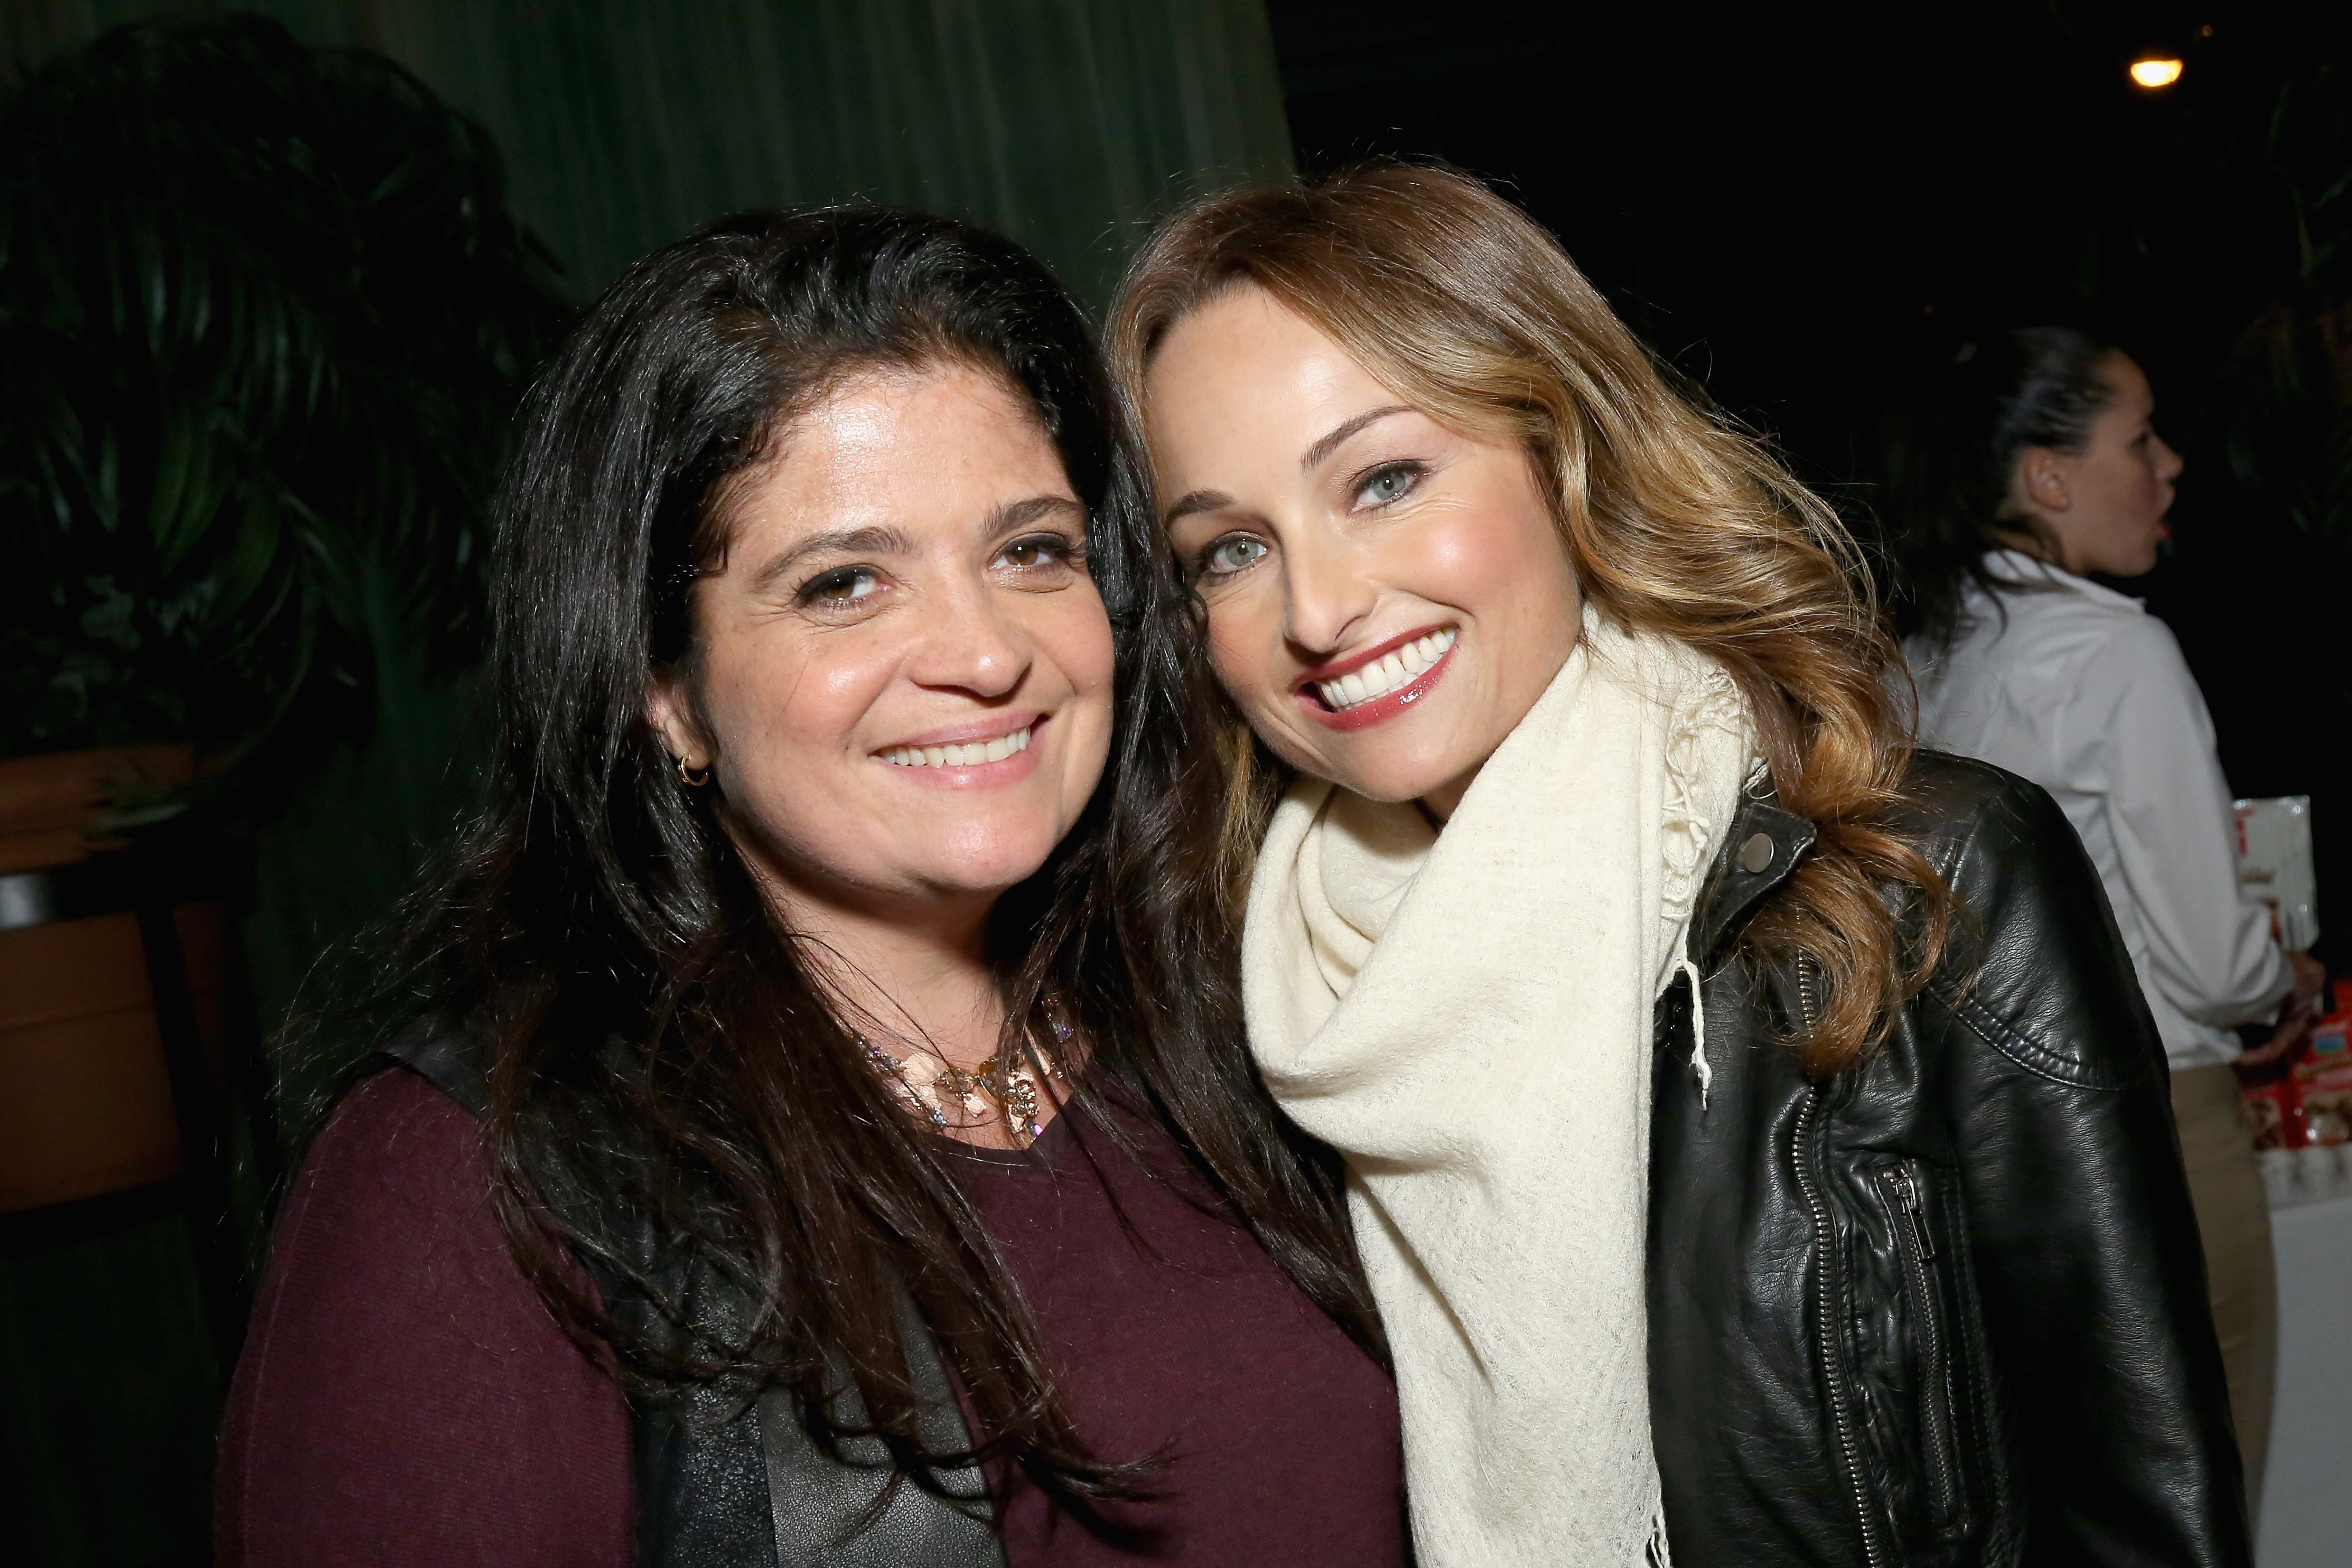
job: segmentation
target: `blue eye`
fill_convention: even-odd
[[[1245,535],[1234,535],[1221,540],[1213,544],[1202,557],[1202,572],[1209,576],[1228,575],[1244,570],[1268,553],[1268,548],[1263,541]]]
[[[1404,498],[1415,488],[1423,471],[1420,464],[1396,463],[1376,469],[1360,483],[1357,492],[1359,500],[1377,506],[1391,504]]]

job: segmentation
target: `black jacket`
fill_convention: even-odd
[[[2067,821],[2042,790],[1991,767],[1925,752],[1912,777],[1912,832],[1963,909],[1943,966],[1875,1054],[1855,1068],[1813,1082],[1783,1042],[1812,1003],[1811,974],[1760,966],[1738,954],[1738,932],[1814,842],[1813,826],[1762,797],[1744,804],[1693,918],[1713,1079],[1703,1092],[1694,1065],[1689,985],[1677,982],[1661,1000],[1654,1057],[1649,1300],[1653,1423],[1674,1560],[1689,1564],[2124,1564],[2239,1568],[2251,1561],[2235,1447],[2194,1217],[2171,1120],[2166,1060],[2096,876]]]

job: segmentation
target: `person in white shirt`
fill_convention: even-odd
[[[1907,640],[1922,743],[1992,762],[2043,785],[2063,807],[2100,874],[2172,1066],[2174,1104],[2203,1239],[2252,1507],[2259,1498],[2273,1374],[2275,1321],[2268,1213],[2231,1062],[2275,1058],[2299,1041],[2326,974],[2314,959],[2281,950],[2265,908],[2241,896],[2235,872],[2231,798],[2206,704],[2170,631],[2137,601],[2087,579],[2138,577],[2154,568],[2182,460],[2154,432],[2151,386],[2129,356],[2079,331],[2047,327],[2010,333],[1965,353],[1947,388],[1935,440],[1908,477],[1924,497],[1901,510],[1912,634]],[[2276,1022],[2268,1045],[2245,1053],[2234,1026]]]

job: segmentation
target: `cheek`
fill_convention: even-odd
[[[1575,580],[1563,545],[1547,513],[1532,511],[1513,496],[1490,504],[1475,504],[1430,519],[1430,525],[1418,532],[1418,593],[1424,597],[1457,605],[1495,628],[1525,622],[1549,624],[1574,615]]]
[[[797,639],[755,638],[705,655],[702,706],[717,731],[718,751],[738,774],[753,776],[810,764],[818,755],[838,750],[887,679],[893,660],[876,657],[844,657],[850,649],[793,647]]]
[[[1069,591],[1035,602],[1033,611],[1024,616],[1025,628],[1037,650],[1059,670],[1077,696],[1108,701],[1115,674],[1115,648],[1107,615],[1098,595],[1091,588]]]
[[[1025,618],[1027,629],[1042,662],[1051,665],[1068,684],[1071,695],[1068,760],[1078,772],[1063,775],[1066,785],[1081,785],[1080,795],[1090,795],[1108,754],[1116,669],[1115,647],[1107,616],[1098,596],[1091,589],[1066,593],[1038,603]]]
[[[1211,666],[1218,680],[1234,700],[1248,705],[1286,694],[1286,677],[1292,667],[1284,651],[1281,609],[1277,591],[1268,584],[1252,583],[1226,591],[1209,605],[1207,633]]]

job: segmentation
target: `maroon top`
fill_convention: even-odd
[[[225,1425],[219,1480],[219,1560],[225,1565],[616,1568],[632,1561],[634,1519],[628,1414],[620,1391],[563,1337],[509,1256],[490,1210],[481,1131],[472,1117],[421,1079],[394,1070],[362,1083],[339,1108],[314,1145],[284,1209]],[[951,1166],[1002,1247],[1050,1352],[1077,1427],[1107,1459],[1162,1456],[1158,1499],[1109,1510],[1135,1537],[1114,1544],[1060,1514],[1018,1479],[1005,1507],[1005,1540],[1011,1568],[1180,1562],[1376,1565],[1405,1563],[1401,1457],[1393,1384],[1291,1285],[1226,1210],[1186,1199],[1202,1193],[1165,1133],[1139,1118],[1120,1121],[1162,1181],[1154,1180],[1076,1113],[1059,1117],[1027,1155],[961,1150]]]

